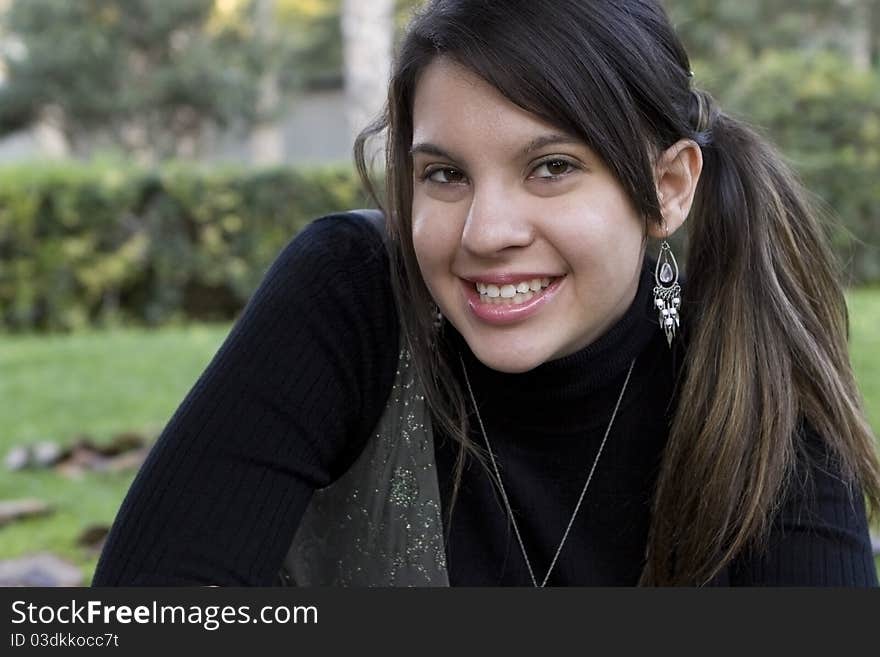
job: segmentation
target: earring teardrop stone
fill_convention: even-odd
[[[666,283],[670,283],[674,277],[672,268],[668,262],[667,262],[662,265],[660,273],[660,278],[661,282]]]

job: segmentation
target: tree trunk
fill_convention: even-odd
[[[41,153],[52,159],[62,159],[68,157],[71,153],[72,148],[65,129],[65,118],[63,110],[59,106],[49,105],[41,111],[39,120],[33,125],[32,133]]]
[[[850,35],[851,54],[853,65],[857,70],[866,71],[870,69],[872,62],[871,8],[869,2],[873,3],[877,0],[857,0],[852,9],[852,27]]]
[[[880,4],[873,0],[864,0],[867,5],[868,17],[869,42],[870,58],[871,65],[875,70],[880,71]]]
[[[393,0],[343,0],[341,20],[343,43],[345,97],[346,106],[347,128],[352,146],[356,135],[381,112],[386,100],[391,64],[394,28]],[[384,149],[381,143],[368,144],[367,157],[369,162],[376,156],[381,156]]]
[[[284,162],[285,155],[282,129],[275,115],[281,99],[277,72],[274,67],[269,67],[260,81],[257,105],[258,116],[264,117],[257,121],[251,133],[250,140],[251,161],[257,165],[275,165]],[[275,0],[257,0],[256,30],[258,39],[267,40],[273,39]]]

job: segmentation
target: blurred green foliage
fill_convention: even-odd
[[[855,48],[866,47],[876,67],[880,36],[877,32],[880,15],[877,0],[662,0],[690,55],[717,65],[736,68],[750,57],[769,50],[796,49],[804,51],[831,50],[852,55]],[[857,40],[856,36],[865,36],[864,40]]]
[[[14,132],[42,120],[56,124],[76,156],[87,156],[96,145],[108,145],[155,160],[192,152],[206,127],[243,128],[259,120],[257,102],[260,76],[275,64],[276,43],[255,36],[254,2],[242,2],[233,18],[218,12],[215,0],[103,0],[99,2],[57,2],[53,0],[13,0],[2,16],[4,85],[0,86],[0,134]]]
[[[792,167],[801,177],[819,205],[838,218],[832,224],[832,239],[851,283],[877,282],[880,278],[880,71],[852,69],[839,54],[826,51],[807,56],[793,51],[766,51],[726,89],[728,107],[756,125],[779,146]]]
[[[368,206],[350,167],[311,168],[303,172],[287,168],[255,170],[220,169],[170,164],[155,170],[125,170],[103,165],[51,165],[23,165],[0,170],[0,324],[10,330],[40,329],[63,330],[131,322],[155,325],[178,319],[230,319],[240,310],[279,251],[310,220],[334,210]]]
[[[815,204],[830,218],[829,232],[850,284],[880,281],[880,2],[873,0],[739,0],[730,3],[705,0],[664,0],[670,16],[690,56],[696,85],[709,90],[727,112],[755,126],[769,141],[774,142],[814,197]]]
[[[284,51],[285,65],[279,69],[280,79],[290,88],[316,89],[341,85],[343,76],[343,41],[341,27],[341,0],[274,0],[274,9],[277,39]]]

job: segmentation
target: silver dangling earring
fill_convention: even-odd
[[[666,235],[661,245],[655,270],[655,282],[654,295],[655,305],[658,311],[660,326],[666,335],[669,348],[679,326],[679,309],[681,302],[681,288],[678,282],[679,272],[675,258],[667,241],[669,229],[664,226],[666,230]]]
[[[433,318],[433,327],[435,332],[439,332],[442,326],[444,318],[438,307],[436,303],[432,303],[431,306]]]

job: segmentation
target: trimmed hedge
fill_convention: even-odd
[[[301,170],[285,168],[259,170],[172,164],[153,171],[98,164],[63,163],[18,165],[0,168],[0,330],[71,330],[87,326],[137,323],[155,325],[184,320],[230,320],[240,311],[280,249],[310,221],[329,212],[370,206],[350,165]],[[854,112],[843,123],[858,125],[860,135],[815,149],[780,129],[784,116],[767,110],[754,112],[764,125],[776,126],[785,153],[791,153],[808,186],[840,214],[834,237],[835,247],[851,282],[880,282],[880,185],[880,135],[876,112],[850,102],[857,96],[874,97],[875,89],[856,86],[847,95]],[[774,74],[741,81],[744,89],[758,89],[781,74],[769,67]],[[839,106],[827,116],[847,117]]]
[[[154,325],[182,319],[230,320],[244,305],[278,252],[306,223],[328,212],[368,206],[351,167],[310,168],[307,172],[290,169],[242,170],[170,165],[154,171],[70,163],[15,166],[0,170],[0,324],[7,330],[69,330],[91,325],[138,323]]]

